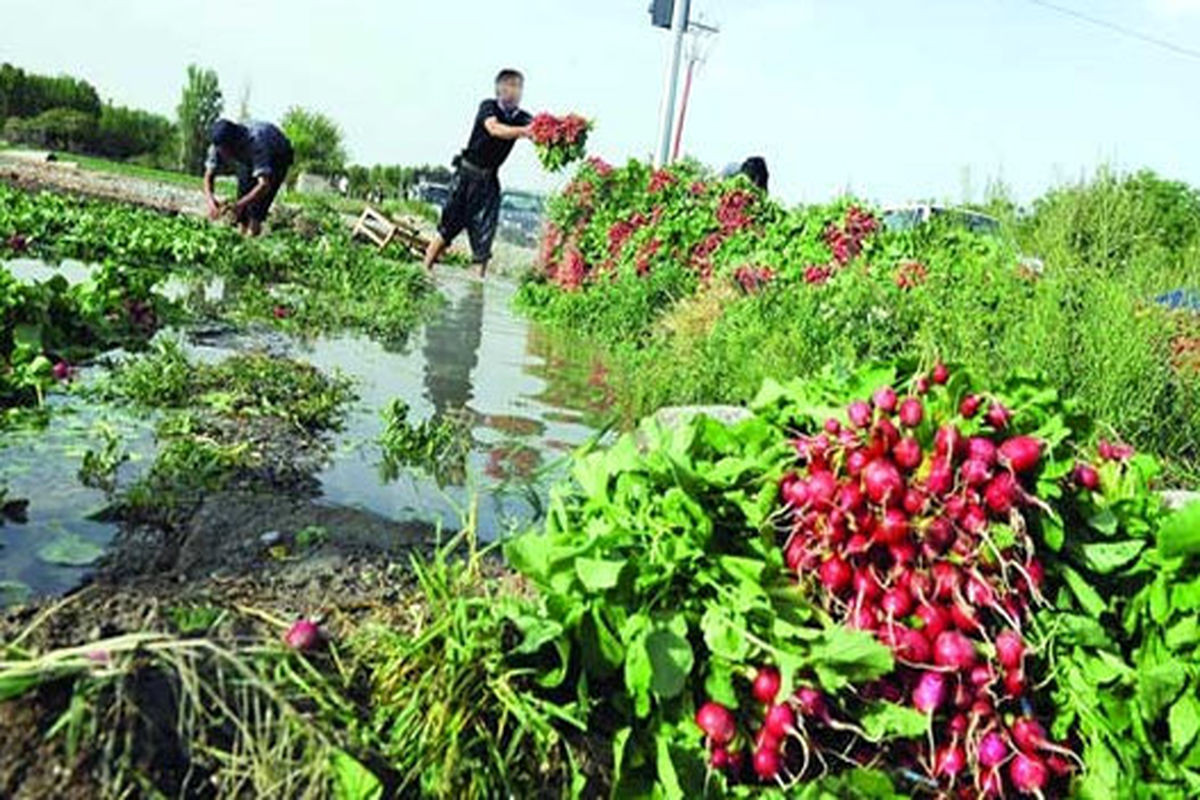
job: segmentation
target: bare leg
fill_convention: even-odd
[[[249,223],[250,237],[257,237],[261,234],[262,228],[262,224],[260,220],[255,219],[251,219]]]
[[[432,272],[434,265],[444,252],[447,245],[440,235],[435,233],[430,242],[427,248],[424,259],[424,266],[427,271]]]
[[[478,271],[478,277],[483,280],[486,276],[487,269],[489,265],[489,261],[485,260],[478,263],[477,267]]]

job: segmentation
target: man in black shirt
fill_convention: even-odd
[[[479,264],[481,278],[485,274],[498,221],[501,198],[498,170],[507,158],[517,139],[528,137],[531,116],[519,108],[523,90],[523,75],[515,70],[505,69],[498,74],[495,81],[496,98],[483,101],[478,110],[467,146],[454,161],[456,173],[452,182],[451,196],[443,210],[438,230],[427,250],[424,261],[426,268],[432,270],[433,265],[460,232],[467,230],[475,262]]]

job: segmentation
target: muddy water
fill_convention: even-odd
[[[192,351],[200,358],[217,360],[240,350],[259,349],[308,361],[325,371],[338,371],[354,379],[359,399],[352,405],[345,428],[336,434],[332,457],[318,477],[322,504],[359,509],[396,521],[420,520],[456,529],[472,498],[478,498],[479,530],[486,539],[534,520],[542,508],[548,482],[561,473],[568,450],[588,440],[613,417],[613,397],[599,359],[583,349],[550,338],[511,311],[512,284],[496,281],[485,283],[445,272],[437,278],[447,304],[398,351],[366,337],[348,334],[301,339],[270,331],[185,333]],[[82,486],[78,474],[84,451],[101,449],[108,429],[134,457],[119,473],[122,483],[134,479],[153,457],[152,421],[119,409],[95,407],[76,397],[61,397],[46,429],[5,433],[0,440],[0,485],[7,485],[10,495],[30,500],[26,521],[0,523],[0,604],[28,590],[36,594],[60,593],[77,584],[117,530],[99,514],[105,504],[104,492]],[[436,413],[460,413],[469,420],[471,439],[465,482],[441,486],[420,469],[404,471],[396,480],[383,480],[378,438],[383,429],[382,410],[398,397],[408,403],[412,422]],[[18,277],[35,281],[51,273],[45,266],[28,261],[5,264]],[[72,282],[87,279],[86,266],[67,263],[56,270]],[[170,295],[195,289],[168,285]],[[208,288],[210,296],[220,294],[220,286]]]

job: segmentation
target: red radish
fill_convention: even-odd
[[[1019,793],[1040,795],[1047,782],[1048,777],[1046,765],[1039,759],[1019,752],[1009,765],[1009,775],[1014,787]]]
[[[797,475],[793,473],[784,477],[781,487],[781,494],[785,504],[794,509],[799,509],[804,507],[809,503],[810,491],[808,483]]]
[[[755,750],[752,760],[752,764],[755,774],[764,781],[776,779],[781,769],[781,756],[775,748],[760,747]]]
[[[1028,436],[1016,436],[1008,439],[1000,445],[998,455],[1000,463],[1018,473],[1027,473],[1036,467],[1040,459],[1041,451],[1041,445],[1038,440]]]
[[[952,563],[943,561],[934,563],[932,570],[934,585],[934,597],[940,600],[949,600],[957,596],[961,588],[963,579],[960,570]]]
[[[971,684],[976,687],[984,687],[988,686],[994,681],[996,676],[989,664],[981,663],[972,668],[970,672],[969,677]]]
[[[809,499],[817,508],[827,508],[832,501],[837,490],[837,483],[832,473],[821,470],[812,472],[809,477],[808,486]]]
[[[764,717],[763,730],[781,740],[793,731],[795,726],[795,717],[790,707],[786,704],[770,705]]]
[[[291,313],[290,309],[284,305],[276,305],[273,310],[274,317],[281,320],[289,317]]]
[[[984,719],[990,717],[994,712],[994,707],[989,699],[985,696],[976,698],[971,707],[971,714],[978,719]]]
[[[950,613],[951,619],[954,625],[958,630],[969,633],[974,633],[980,630],[981,626],[974,610],[962,603],[953,603],[950,607]]]
[[[979,398],[974,395],[966,395],[960,403],[959,410],[961,416],[968,419],[974,417],[978,410],[981,402]]]
[[[1005,793],[1004,789],[1003,776],[999,767],[995,767],[983,771],[979,776],[979,797],[982,800],[992,800],[996,798],[1003,798]]]
[[[301,619],[294,622],[287,631],[284,637],[284,641],[289,648],[302,652],[313,650],[319,644],[321,637],[318,625],[313,621],[306,619]]]
[[[993,402],[989,407],[985,416],[986,421],[996,430],[1002,430],[1007,427],[1011,418],[1011,412],[998,402]]]
[[[736,736],[736,724],[732,712],[724,706],[712,701],[703,704],[696,713],[695,722],[712,744],[719,746],[727,745]]]
[[[855,401],[848,406],[847,413],[849,421],[855,428],[864,429],[870,426],[873,415],[871,408],[868,404],[862,401]]]
[[[851,534],[845,545],[845,551],[847,555],[860,555],[867,552],[870,548],[871,542],[867,534],[863,532]],[[869,530],[873,530],[872,526]]]
[[[970,726],[970,722],[967,716],[961,712],[953,715],[948,723],[947,728],[952,737],[959,738],[965,736]]]
[[[984,490],[984,499],[989,509],[996,514],[1005,515],[1009,513],[1016,503],[1018,498],[1018,489],[1016,481],[1011,473],[1000,473],[989,482]]]
[[[887,509],[884,513],[882,520],[875,529],[874,539],[881,544],[889,545],[903,542],[909,532],[909,524],[908,517],[898,509]]]
[[[824,423],[825,431],[831,435],[838,435],[842,429],[840,423],[837,419],[831,418]]]
[[[902,505],[906,513],[913,515],[918,515],[923,513],[927,507],[929,501],[924,493],[918,488],[910,487],[904,496]]]
[[[1027,686],[1027,680],[1023,668],[1008,669],[1004,676],[1004,684],[1006,692],[1013,697],[1020,697],[1025,693]]]
[[[872,396],[872,400],[875,406],[885,413],[889,414],[895,411],[897,402],[897,395],[895,391],[892,387],[882,387],[874,392]]]
[[[961,468],[960,473],[964,482],[969,486],[975,487],[980,486],[987,482],[991,476],[991,469],[985,462],[971,458],[966,461]]]
[[[878,581],[869,569],[861,569],[855,573],[853,583],[855,596],[862,599],[871,600],[877,599],[882,595],[883,590]]]
[[[1114,460],[1114,450],[1112,445],[1106,440],[1101,440],[1099,441],[1097,449],[1100,459],[1106,461]]]
[[[1044,749],[1049,744],[1043,726],[1036,720],[1030,717],[1021,717],[1014,721],[1010,729],[1014,742],[1019,749],[1027,753],[1034,754]]]
[[[972,574],[969,578],[966,585],[966,597],[971,606],[978,608],[990,608],[996,605],[995,592],[991,585],[978,574]]]
[[[957,745],[948,745],[938,753],[935,770],[937,775],[953,779],[959,775],[966,767],[966,756],[963,748]]]
[[[996,636],[994,643],[996,649],[997,661],[1007,670],[1017,669],[1021,666],[1025,652],[1023,640],[1019,634],[1012,630],[1005,630]]]
[[[914,428],[920,425],[924,417],[924,407],[920,400],[911,397],[906,399],[900,404],[898,416],[902,425],[909,428]]]
[[[932,656],[929,641],[921,631],[915,630],[899,624],[891,624],[883,632],[881,640],[892,649],[898,659],[903,661],[916,664],[922,664],[929,663]]]
[[[1050,771],[1055,775],[1060,777],[1069,774],[1073,768],[1072,763],[1062,756],[1054,753],[1046,758],[1046,764]]]
[[[932,379],[935,384],[944,385],[949,381],[949,370],[945,364],[939,362],[932,370]]]
[[[922,603],[915,609],[915,614],[923,623],[923,631],[928,639],[935,640],[951,623],[949,614],[942,607],[927,603]]]
[[[922,375],[916,382],[916,392],[920,395],[924,395],[928,393],[930,389],[930,380]]]
[[[888,546],[888,552],[895,565],[902,567],[907,567],[912,564],[917,555],[917,549],[910,541],[902,541]]]
[[[933,671],[929,671],[922,674],[912,692],[912,701],[914,708],[926,714],[932,714],[945,703],[947,696],[947,681],[945,673]]]
[[[55,379],[59,381],[66,381],[70,379],[72,372],[71,366],[65,361],[60,360],[53,365],[52,370],[52,374]]]
[[[951,521],[943,517],[936,517],[929,522],[924,531],[924,540],[940,553],[945,552],[953,543],[956,535]]]
[[[854,450],[847,455],[846,460],[846,471],[852,477],[858,477],[871,459],[871,454],[864,450]]]
[[[818,690],[812,687],[801,687],[793,694],[801,713],[804,717],[823,720],[829,715],[824,695]]]
[[[776,751],[780,751],[783,746],[785,735],[769,730],[765,726],[759,730],[755,738],[755,747],[759,749],[766,749]]]
[[[848,482],[839,487],[836,497],[836,506],[846,512],[855,512],[862,508],[864,504],[864,498],[862,490],[859,483],[855,482]]]
[[[868,498],[875,503],[882,504],[901,501],[903,496],[904,483],[899,471],[893,463],[886,459],[878,458],[867,465],[863,472],[863,482]]]
[[[752,693],[759,702],[765,704],[773,703],[777,697],[781,686],[781,677],[779,672],[775,667],[763,666],[758,669],[752,685]]]
[[[947,462],[951,462],[965,452],[965,444],[962,435],[956,426],[947,424],[940,427],[935,436],[935,453],[945,458]]]
[[[785,553],[785,561],[789,569],[794,570],[799,570],[806,559],[808,553],[804,539],[799,536],[795,536],[790,542]]]
[[[911,471],[917,468],[921,463],[923,456],[920,444],[914,437],[906,437],[896,444],[892,452],[896,464],[905,471]]]
[[[829,593],[836,595],[841,593],[850,586],[854,575],[852,569],[843,559],[836,555],[832,555],[823,562],[819,569],[820,582]]]
[[[977,752],[977,759],[980,765],[987,768],[994,767],[1003,762],[1009,756],[1009,748],[1002,735],[995,731],[988,731],[979,741]]]
[[[724,770],[730,767],[732,762],[729,752],[724,747],[718,746],[713,749],[710,755],[710,767],[715,770]]]
[[[995,462],[997,455],[997,447],[991,439],[981,436],[975,436],[969,438],[967,442],[967,453],[969,458],[981,461],[991,467]]]
[[[933,462],[928,476],[926,480],[926,488],[932,495],[940,497],[946,495],[953,487],[953,473],[946,459],[938,457]]]
[[[940,666],[960,670],[968,670],[976,664],[976,654],[974,644],[964,635],[956,631],[948,631],[941,633],[935,640],[933,650],[934,663]]]
[[[851,609],[850,615],[845,621],[846,626],[854,630],[867,631],[874,631],[878,626],[878,613],[875,607],[867,603],[863,603]]]
[[[1073,473],[1073,478],[1076,484],[1083,488],[1093,491],[1099,490],[1100,486],[1100,477],[1098,471],[1089,464],[1080,463],[1075,466]]]
[[[888,418],[881,418],[875,425],[872,430],[872,438],[877,448],[882,448],[882,451],[876,453],[881,456],[885,451],[891,450],[901,439],[899,431],[893,423]]]
[[[905,588],[898,586],[886,591],[880,601],[880,609],[891,618],[896,619],[907,616],[912,611],[913,603],[911,594]]]

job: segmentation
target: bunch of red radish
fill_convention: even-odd
[[[530,125],[530,137],[535,144],[546,145],[575,144],[588,131],[590,124],[586,118],[573,113],[562,117],[558,117],[549,113],[544,112],[536,115]]]
[[[847,211],[841,225],[829,225],[826,229],[824,235],[825,242],[832,252],[833,260],[838,266],[844,266],[860,254],[866,239],[875,233],[880,229],[880,222],[873,214],[857,206],[851,206]]]
[[[850,403],[842,420],[828,419],[822,431],[800,435],[795,441],[799,466],[782,480],[781,495],[788,523],[782,546],[786,563],[835,621],[871,633],[894,652],[897,667],[887,678],[858,689],[860,699],[906,703],[929,717],[929,737],[881,745],[846,739],[853,722],[835,716],[832,700],[808,686],[782,702],[778,698],[779,676],[771,667],[760,668],[753,684],[753,696],[764,706],[750,761],[754,776],[766,781],[800,780],[827,752],[878,765],[880,759],[922,793],[966,797],[1039,796],[1057,791],[1073,768],[1074,753],[1048,739],[1032,703],[1025,632],[1032,607],[1041,600],[1042,568],[1026,530],[1025,515],[1039,508],[1032,487],[1042,459],[1040,441],[1012,433],[1013,415],[1000,401],[970,394],[952,399],[948,388],[949,370],[940,363],[930,374],[911,381],[912,395],[902,398],[891,386],[877,390],[870,400]],[[709,743],[713,768],[735,769],[733,713],[709,702],[696,718]]]

